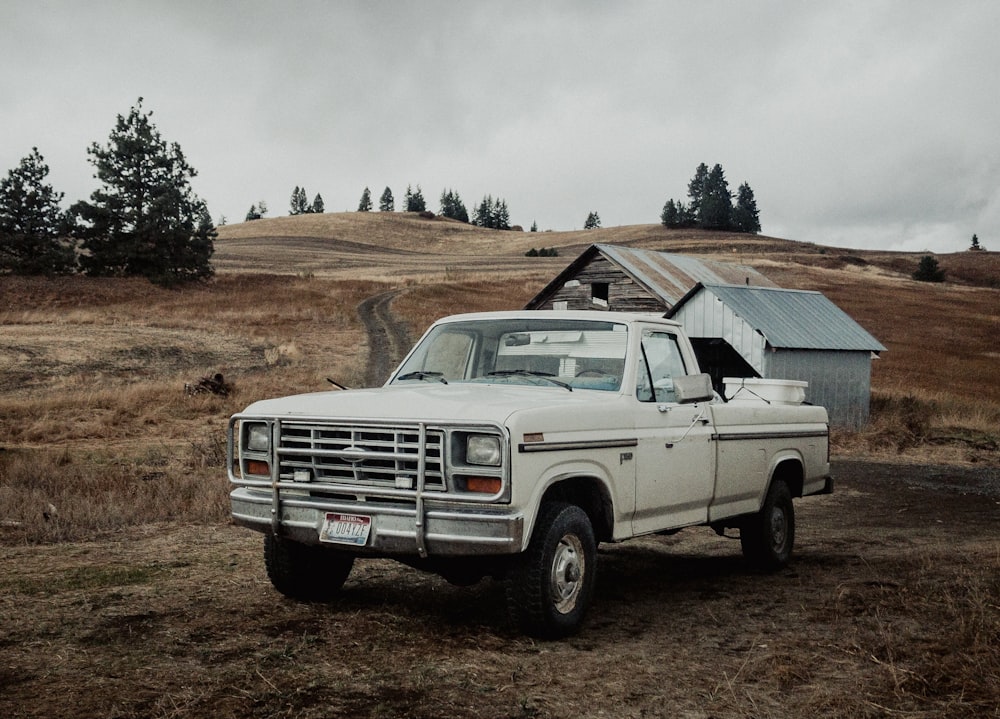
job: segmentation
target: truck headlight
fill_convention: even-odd
[[[466,445],[466,460],[469,464],[489,466],[501,466],[501,446],[499,437],[488,435],[468,435]]]
[[[267,452],[270,448],[270,429],[268,425],[264,423],[252,423],[245,426],[245,449],[257,452]]]

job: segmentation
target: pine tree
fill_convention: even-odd
[[[474,212],[472,222],[473,225],[481,227],[490,227],[492,209],[493,205],[492,196],[488,195],[483,197],[481,202]]]
[[[440,200],[440,213],[442,216],[468,223],[469,219],[467,210],[458,193],[449,189],[442,192]]]
[[[660,214],[661,223],[668,227],[688,227],[695,226],[710,230],[730,230],[755,234],[760,231],[759,213],[753,193],[748,183],[743,183],[739,189],[735,206],[722,165],[716,164],[710,171],[705,163],[700,163],[688,186],[689,205],[685,207],[684,203],[670,198],[664,206]]]
[[[257,203],[251,205],[245,217],[245,221],[250,221],[262,219],[267,213],[268,209],[265,201],[262,200]]]
[[[703,229],[714,230],[730,230],[732,223],[732,197],[721,164],[715,164],[704,181],[699,214],[699,224]]]
[[[534,220],[530,228],[530,232],[537,232],[538,230],[537,222],[535,221]]]
[[[18,274],[58,274],[72,271],[76,264],[74,247],[60,240],[61,231],[66,229],[64,213],[58,206],[64,194],[55,192],[51,185],[45,183],[49,170],[37,148],[32,148],[31,154],[21,160],[19,167],[11,170],[6,178],[0,182],[0,272],[9,271]]]
[[[688,196],[690,200],[689,209],[690,215],[700,219],[702,202],[706,191],[706,184],[709,173],[706,163],[700,163],[696,170],[695,174],[688,186]]]
[[[314,213],[321,214],[325,212],[325,206],[321,196],[318,192],[310,207],[310,212]]]
[[[495,229],[510,230],[510,217],[506,201],[502,200],[498,200],[496,207],[494,225]]]
[[[918,268],[912,275],[913,279],[926,282],[943,282],[945,278],[945,272],[940,268],[937,259],[930,255],[927,255],[921,258]]]
[[[510,213],[507,209],[507,203],[499,198],[494,200],[492,195],[485,195],[473,215],[472,224],[481,227],[487,227],[496,230],[510,230]]]
[[[666,202],[660,215],[661,224],[670,228],[676,228],[691,227],[697,224],[688,207],[682,201],[671,199]]]
[[[601,227],[601,222],[599,216],[597,212],[590,212],[585,222],[584,227],[585,230],[595,229]]]
[[[369,188],[366,186],[361,197],[357,212],[369,212],[372,208],[371,196]]]
[[[759,212],[755,201],[754,194],[748,183],[744,182],[738,189],[736,204],[732,216],[732,227],[735,231],[743,233],[756,234],[760,232]]]
[[[91,202],[80,201],[70,209],[76,219],[76,231],[87,253],[80,261],[88,274],[103,276],[144,276],[155,282],[166,284],[209,277],[213,272],[210,263],[215,232],[205,204],[191,191],[190,180],[198,174],[187,162],[178,143],[167,144],[151,121],[152,112],[143,112],[141,97],[126,118],[120,115],[105,147],[93,142],[88,153],[102,187],[91,194]]]
[[[672,198],[665,203],[660,216],[661,224],[667,227],[675,227],[679,226],[679,215],[677,205]]]
[[[970,247],[969,248],[970,251],[983,251],[984,249],[981,245],[977,234],[973,234]]]
[[[410,212],[424,212],[426,209],[426,204],[419,183],[414,192],[408,184],[405,199],[405,211]]]
[[[473,217],[472,224],[480,227],[507,230],[511,229],[509,211],[506,202],[498,198],[494,200],[491,195],[486,195],[483,199],[475,211]]]
[[[290,209],[289,214],[294,215],[305,214],[311,212],[311,207],[308,201],[306,191],[304,187],[296,186],[293,191],[290,202]]]
[[[395,206],[393,194],[388,186],[386,186],[381,196],[380,200],[379,211],[382,212],[395,212]]]

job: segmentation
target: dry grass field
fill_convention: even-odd
[[[138,280],[0,278],[0,715],[12,717],[350,716],[387,717],[1000,717],[1000,381],[1000,253],[939,255],[950,281],[934,286],[910,280],[920,255],[828,248],[771,238],[669,231],[654,225],[564,233],[497,232],[400,213],[349,213],[271,219],[221,228],[215,259],[218,275],[206,285],[169,291]],[[749,263],[783,286],[821,290],[889,347],[874,369],[873,419],[866,431],[836,435],[837,494],[800,502],[797,560],[775,576],[749,574],[739,562],[739,545],[696,530],[603,548],[597,601],[583,634],[564,643],[542,644],[514,635],[503,619],[501,592],[490,582],[463,589],[384,561],[360,562],[336,606],[296,605],[272,591],[263,572],[259,535],[229,526],[223,461],[225,420],[258,397],[330,389],[327,378],[352,387],[372,383],[371,322],[390,326],[376,354],[394,355],[440,314],[520,307],[591,242],[623,244]],[[220,371],[233,388],[228,396],[186,394],[183,386]],[[557,258],[526,258],[525,250],[556,246]],[[385,316],[358,309],[378,297]]]

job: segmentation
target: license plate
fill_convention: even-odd
[[[320,541],[324,542],[362,546],[366,544],[370,533],[371,525],[371,517],[362,515],[327,513],[319,535]]]

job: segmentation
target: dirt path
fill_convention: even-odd
[[[370,387],[380,386],[403,357],[411,345],[408,329],[395,319],[391,311],[391,302],[405,290],[396,289],[370,297],[358,304],[357,311],[368,335],[369,356],[365,377],[365,386]]]

